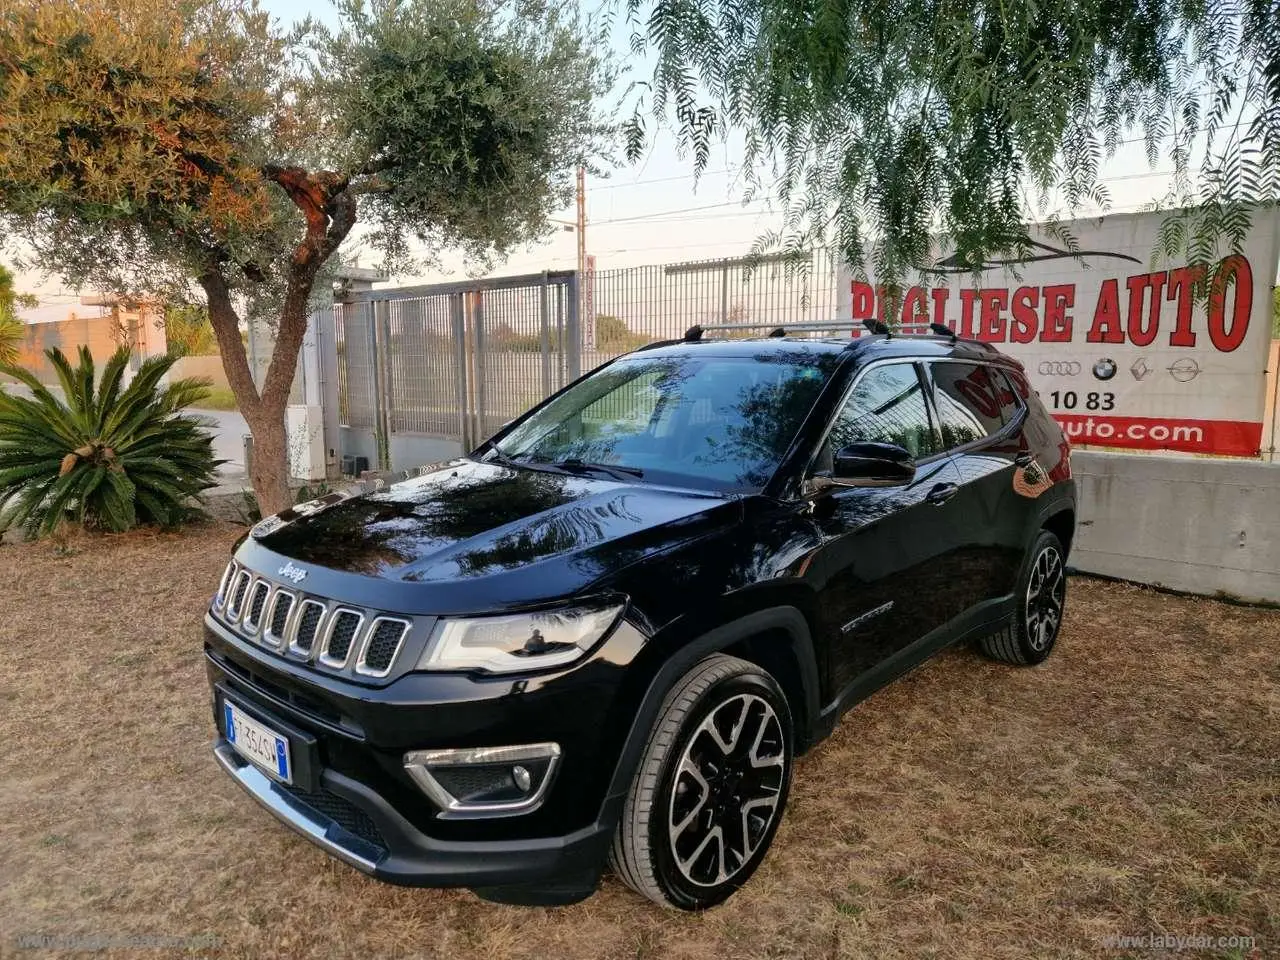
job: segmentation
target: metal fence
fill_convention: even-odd
[[[580,373],[577,279],[573,272],[560,272],[397,289],[356,291],[334,309],[333,333],[338,361],[337,398],[340,425],[349,430],[347,446],[357,447],[378,465],[389,466],[397,437],[422,437],[453,441],[465,448],[473,446],[523,410]]]
[[[830,250],[818,249],[797,259],[786,255],[696,261],[589,272],[584,279],[585,314],[595,318],[595,329],[585,334],[583,369],[654,340],[680,337],[694,324],[750,323],[762,325],[743,336],[757,335],[766,327],[779,324],[834,320],[837,308],[835,281],[837,260]]]
[[[401,466],[413,457],[396,455],[397,438],[435,438],[471,448],[511,419],[586,370],[652,341],[680,337],[693,324],[761,324],[743,335],[755,335],[773,324],[832,320],[836,313],[835,260],[826,250],[796,260],[779,256],[680,263],[588,272],[580,289],[577,272],[558,272],[396,289],[355,291],[333,310],[339,423],[347,429],[343,447],[358,446],[373,464]],[[581,312],[593,319],[584,329],[579,320]]]

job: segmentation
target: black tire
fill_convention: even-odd
[[[749,879],[766,855],[782,816],[788,794],[793,764],[793,726],[785,695],[771,674],[742,659],[716,654],[698,663],[675,685],[664,700],[627,797],[609,856],[615,874],[634,890],[661,905],[698,911],[721,903]]]
[[[1009,623],[999,631],[980,639],[979,645],[983,652],[992,659],[1017,665],[1033,665],[1043,662],[1053,650],[1060,630],[1065,609],[1066,589],[1065,552],[1061,543],[1053,533],[1042,529],[1027,556],[1018,580],[1016,612]]]

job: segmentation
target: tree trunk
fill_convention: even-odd
[[[239,318],[233,306],[225,280],[218,271],[209,271],[199,278],[207,296],[210,319],[219,346],[224,370],[240,410],[250,429],[254,443],[250,479],[261,515],[265,517],[293,506],[289,482],[285,417],[288,393],[307,320],[304,307],[285,311],[279,323],[280,332],[271,364],[272,370],[281,370],[276,375],[277,389],[264,391],[260,395],[255,385],[239,330]],[[290,373],[281,390],[278,383],[285,369]]]
[[[287,454],[287,435],[285,427],[285,411],[283,406],[277,411],[262,410],[260,415],[248,423],[253,437],[253,449],[250,478],[260,512],[263,517],[277,513],[294,505],[289,485],[289,470]]]

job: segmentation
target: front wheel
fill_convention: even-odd
[[[765,856],[781,818],[789,790],[793,752],[792,718],[785,697],[775,679],[753,663],[717,654],[697,664],[666,697],[627,798],[609,859],[616,875],[635,890],[657,903],[688,910],[704,909],[724,901],[751,876]]]
[[[1062,545],[1056,536],[1042,529],[1031,549],[1019,580],[1017,609],[1011,622],[1000,631],[983,638],[979,642],[984,653],[993,659],[1020,665],[1038,664],[1048,657],[1057,640],[1065,607],[1066,581],[1065,557]]]

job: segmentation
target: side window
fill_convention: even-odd
[[[1003,370],[991,369],[990,373],[1000,405],[1003,424],[1007,426],[1016,419],[1023,407],[1008,371]]]
[[[999,432],[1003,426],[1001,407],[987,367],[973,363],[939,361],[930,365],[935,387],[935,400],[938,412],[944,448],[948,450],[974,442]]]
[[[820,468],[829,468],[834,451],[855,442],[883,442],[901,445],[917,459],[938,453],[921,382],[914,363],[898,363],[874,367],[862,375],[837,416],[820,457]]]

